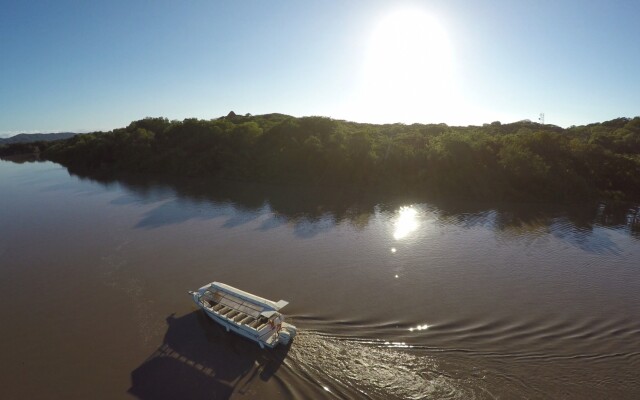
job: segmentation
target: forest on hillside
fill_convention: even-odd
[[[5,146],[0,149],[0,156],[37,150],[41,157],[75,169],[161,174],[176,176],[203,176],[246,181],[379,188],[395,191],[425,192],[433,196],[450,196],[467,199],[571,202],[599,198],[640,199],[640,118],[620,118],[605,122],[567,128],[524,121],[507,124],[495,122],[481,126],[454,127],[443,124],[392,124],[380,125],[350,122],[322,117],[294,117],[278,114],[240,116],[231,113],[225,117],[209,120],[190,119],[171,121],[165,118],[145,118],[113,131],[82,134],[66,140]]]

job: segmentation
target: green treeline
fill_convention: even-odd
[[[38,144],[42,157],[74,168],[95,169],[194,176],[213,176],[227,179],[324,185],[349,185],[428,192],[432,195],[498,200],[576,201],[598,197],[640,198],[640,117],[619,119],[566,129],[524,121],[508,124],[496,122],[482,126],[454,127],[443,124],[398,124],[376,125],[334,120],[322,117],[297,118],[279,114],[238,116],[232,113],[227,117],[211,120],[186,119],[182,121],[170,121],[165,118],[147,118],[133,122],[126,128],[80,135],[67,140]]]

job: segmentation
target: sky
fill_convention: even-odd
[[[297,116],[315,115],[371,123],[446,123],[450,125],[478,125],[495,121],[537,120],[544,112],[545,122],[565,127],[640,115],[640,1],[491,0],[375,1],[335,0],[311,1],[94,1],[0,1],[0,136],[39,132],[112,130],[148,116],[181,120],[187,118],[216,119],[232,110],[239,114],[282,113]]]

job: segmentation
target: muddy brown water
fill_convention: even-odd
[[[55,163],[0,163],[0,397],[9,399],[130,398],[147,399],[170,398],[284,398],[459,399],[522,398],[640,398],[640,220],[637,205],[597,204],[574,206],[439,204],[370,195],[191,180],[172,183],[143,178],[91,177],[73,174]],[[186,292],[216,279],[273,300],[288,299],[287,315],[300,330],[291,347],[262,351],[256,344],[227,333],[197,310]]]

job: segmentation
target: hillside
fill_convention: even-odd
[[[7,138],[0,138],[0,145],[4,144],[23,143],[28,143],[42,141],[50,141],[66,139],[70,138],[76,135],[76,133],[68,132],[60,132],[58,133],[47,133],[27,134],[23,133]]]

